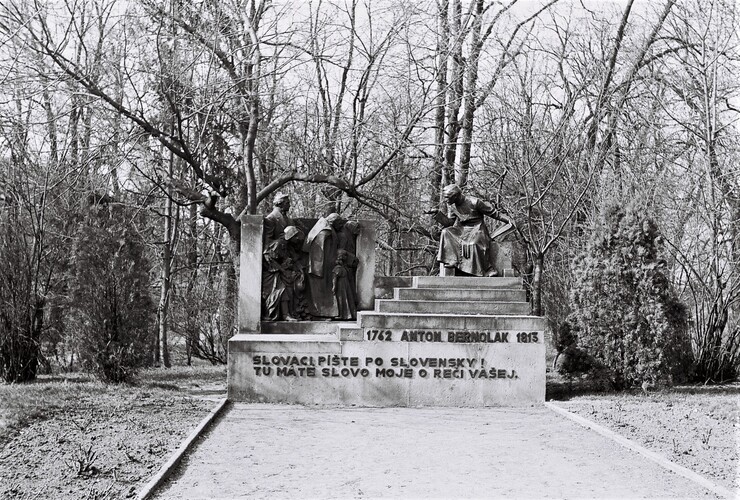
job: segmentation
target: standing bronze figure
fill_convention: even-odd
[[[344,220],[335,212],[326,217],[319,218],[306,237],[303,250],[308,253],[307,279],[308,291],[308,311],[311,316],[321,319],[329,319],[337,317],[339,313],[335,297],[332,291],[332,271],[337,261],[338,239],[337,231],[344,225]]]
[[[277,193],[274,198],[273,203],[273,210],[265,217],[264,222],[263,236],[265,243],[283,238],[285,229],[289,226],[295,226],[294,222],[288,215],[291,206],[291,202],[289,196],[283,193]]]

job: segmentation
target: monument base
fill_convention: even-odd
[[[376,311],[360,312],[356,323],[301,323],[264,325],[262,330],[276,333],[240,334],[229,340],[228,379],[229,398],[237,401],[384,407],[393,406],[518,406],[544,403],[545,394],[545,368],[544,319],[521,314],[527,309],[520,278],[419,277],[414,279],[412,288],[395,289],[394,299],[376,301]],[[473,315],[458,312],[467,309],[478,312]]]

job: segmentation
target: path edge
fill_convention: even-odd
[[[140,491],[136,496],[136,500],[146,500],[151,498],[153,494],[157,489],[171,474],[187,452],[192,448],[196,440],[207,431],[210,426],[218,416],[222,413],[228,402],[228,398],[222,398],[214,408],[198,425],[171,456],[169,459]]]
[[[558,406],[550,402],[545,402],[545,406],[552,411],[573,421],[584,427],[588,428],[603,436],[608,438],[627,448],[640,454],[664,468],[669,470],[710,490],[714,493],[728,499],[740,498],[739,495],[724,487],[709,480],[697,473],[689,469],[669,460],[662,455],[646,448],[634,441],[622,436],[615,432],[594,422]]]

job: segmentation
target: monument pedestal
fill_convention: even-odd
[[[530,316],[520,278],[415,277],[410,288],[395,288],[393,299],[375,300],[375,311],[359,312],[355,323],[322,322],[262,323],[262,333],[242,333],[229,340],[228,379],[229,399],[254,402],[375,406],[517,406],[543,403],[545,396],[545,371],[544,318]]]

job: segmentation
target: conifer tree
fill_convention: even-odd
[[[127,381],[138,368],[151,362],[151,346],[154,333],[153,326],[153,314],[155,309],[150,293],[149,264],[144,254],[144,246],[141,238],[122,221],[107,215],[107,210],[100,209],[101,213],[92,217],[92,224],[81,226],[76,244],[71,290],[72,300],[71,325],[77,332],[81,359],[86,366],[104,379],[115,382]]]
[[[572,321],[578,331],[578,346],[589,354],[597,364],[606,369],[613,387],[619,389],[647,383],[667,382],[685,376],[689,351],[686,330],[686,308],[678,299],[667,276],[666,261],[662,258],[661,237],[656,224],[634,207],[610,206],[602,213],[585,251],[577,262],[574,271],[575,278],[571,299],[573,307]]]

